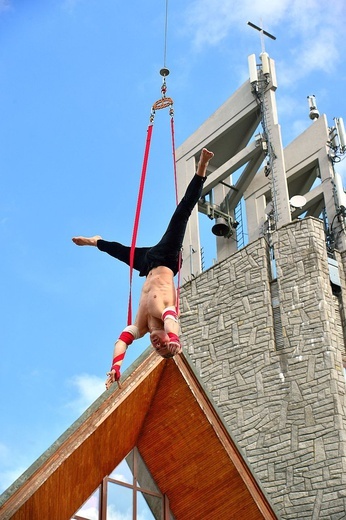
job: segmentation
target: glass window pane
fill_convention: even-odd
[[[137,495],[137,515],[138,519],[143,520],[162,520],[163,516],[163,501],[162,497],[158,497],[144,493],[138,492]]]
[[[133,516],[133,490],[129,488],[110,482],[108,482],[107,487],[107,520],[132,520]]]
[[[125,460],[125,458],[113,471],[109,476],[109,477],[132,485],[133,483],[133,477],[132,472],[129,466]]]
[[[83,518],[87,520],[98,520],[99,518],[99,489],[97,489],[89,498],[74,516],[78,516]]]

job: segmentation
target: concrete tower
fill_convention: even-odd
[[[215,153],[199,206],[191,218],[185,240],[184,253],[181,321],[185,348],[202,380],[231,431],[242,448],[280,515],[283,519],[345,519],[346,503],[346,386],[343,366],[346,358],[345,342],[346,254],[343,191],[334,168],[334,156],[345,152],[331,140],[335,128],[329,128],[325,116],[315,117],[309,128],[283,150],[275,102],[276,79],[274,61],[262,53],[258,65],[254,56],[249,57],[250,79],[232,96],[177,150],[178,190],[181,195],[195,170],[200,151],[205,145]],[[199,212],[214,218],[224,218],[228,232],[217,238],[217,263],[206,271],[202,270],[199,230]],[[245,210],[249,243],[242,248],[235,219],[238,204],[242,199]]]

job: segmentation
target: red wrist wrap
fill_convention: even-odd
[[[123,354],[120,354],[113,359],[111,370],[114,370],[115,372],[115,378],[117,382],[119,380],[121,376],[120,371],[120,366],[117,364],[116,363],[123,360],[125,356],[125,353],[121,353]]]

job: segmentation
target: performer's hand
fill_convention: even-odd
[[[172,356],[174,356],[178,354],[181,354],[182,350],[181,344],[180,344],[179,340],[177,341],[172,340],[168,343],[167,348],[169,352],[170,352]]]
[[[112,369],[107,373],[107,377],[108,376],[105,384],[106,386],[107,391],[114,382],[118,382],[118,386],[120,387],[120,383],[119,383],[121,375],[120,370],[120,366],[118,365],[113,365]]]

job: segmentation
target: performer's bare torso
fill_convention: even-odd
[[[175,306],[176,302],[176,292],[174,282],[174,278],[172,270],[162,265],[151,270],[148,275],[142,289],[138,310],[135,322],[142,336],[149,331],[150,333],[154,330],[163,330],[163,324],[161,316],[164,309],[170,306]]]

